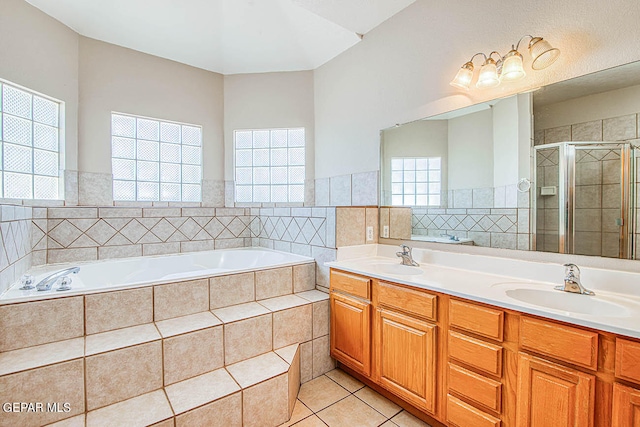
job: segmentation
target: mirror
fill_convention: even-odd
[[[640,214],[635,202],[636,158],[640,154],[640,89],[640,61],[546,86],[538,90],[494,100],[386,129],[381,132],[381,194],[380,223],[381,237],[526,250],[533,250],[621,258],[636,259],[636,219]]]

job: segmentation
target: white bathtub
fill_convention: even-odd
[[[288,266],[313,262],[313,258],[262,248],[239,248],[241,249],[218,250],[171,255],[139,257],[89,262],[54,264],[33,268],[27,273],[34,276],[34,285],[51,273],[75,266],[80,267],[80,272],[68,275],[72,280],[71,289],[67,291],[56,291],[55,283],[50,291],[20,290],[21,285],[18,281],[0,296],[0,304],[46,299],[152,285],[265,269]]]

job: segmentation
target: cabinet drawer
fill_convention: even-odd
[[[616,377],[638,383],[640,383],[640,343],[620,338],[616,338],[616,348],[615,371]]]
[[[338,271],[331,270],[330,281],[331,290],[337,290],[366,299],[370,299],[370,285],[371,281],[370,279]]]
[[[449,375],[448,377],[449,391],[465,397],[498,413],[501,411],[501,395],[502,385],[501,383],[479,375],[465,369],[454,364],[449,363]]]
[[[466,427],[470,426],[477,427],[499,427],[501,424],[501,420],[485,413],[473,407],[450,395],[447,395],[447,420],[451,425],[459,427]]]
[[[543,354],[577,365],[594,370],[597,370],[598,333],[593,332],[523,316],[520,322],[520,342],[521,348]]]
[[[378,302],[380,306],[390,307],[431,320],[436,320],[436,308],[437,296],[424,292],[405,288],[382,282],[378,282]]]
[[[489,308],[466,302],[451,299],[449,309],[450,325],[456,328],[475,333],[488,338],[502,342],[503,340],[503,333],[504,315],[503,311]]]
[[[448,343],[449,349],[449,357],[454,360],[464,363],[481,371],[500,378],[502,374],[502,347],[479,340],[453,331],[449,331]]]

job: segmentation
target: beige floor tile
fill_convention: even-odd
[[[381,425],[381,427],[397,427],[397,425],[391,421],[390,420]]]
[[[404,410],[390,420],[400,427],[430,427],[429,425],[406,411]]]
[[[74,339],[51,343],[0,353],[0,375],[5,375],[30,369],[83,357],[84,355],[84,338],[74,338]]]
[[[242,388],[245,388],[287,372],[290,366],[276,354],[271,352],[225,367],[228,371]]]
[[[351,376],[340,369],[335,369],[330,371],[324,374],[352,393],[357,391],[364,387],[364,384],[359,381]]]
[[[370,406],[382,414],[387,418],[391,418],[400,412],[402,408],[370,388],[366,387],[355,393],[355,396],[362,400]]]
[[[151,393],[145,394],[122,402],[89,412],[87,415],[87,427],[95,427],[126,426],[130,427],[145,426],[156,423],[164,419],[171,418],[173,414],[163,390],[158,390]],[[143,408],[146,410],[139,410]]]
[[[261,315],[270,313],[270,311],[260,304],[253,302],[213,310],[213,314],[225,323],[229,323],[254,317]]]
[[[306,418],[299,422],[295,424],[295,427],[326,427],[326,425],[317,415],[313,415],[313,416]],[[350,427],[354,427],[356,426],[352,426]]]
[[[354,396],[352,395],[342,400],[315,414],[330,427],[356,426],[361,427],[376,427],[385,422],[386,418],[381,414]]]
[[[157,322],[155,323],[163,338],[169,337],[215,326],[222,324],[223,323],[210,312],[204,312],[175,318]]]
[[[101,333],[87,336],[86,339],[86,356],[97,354],[132,346],[160,339],[160,335],[154,324],[145,324]]]
[[[225,369],[221,369],[165,387],[165,390],[174,410],[177,415],[197,407],[229,395],[240,390],[237,384]]]
[[[289,421],[278,427],[289,427],[310,416],[313,415],[312,411],[308,408],[298,399],[296,401],[292,415]]]
[[[302,401],[306,406],[314,412],[317,412],[342,399],[349,395],[349,392],[325,376],[321,376],[302,385],[299,392],[298,399]]]

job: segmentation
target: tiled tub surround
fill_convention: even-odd
[[[32,208],[24,206],[4,205],[0,205],[0,295],[26,271],[31,267],[32,261],[31,253],[32,231]]]
[[[43,425],[63,419],[86,426],[109,425],[212,425],[280,425],[291,415],[300,384],[333,369],[334,363],[329,356],[329,313],[328,294],[315,290],[314,263],[124,290],[0,306],[0,399],[4,402],[69,402],[71,410],[66,412],[9,413],[0,418],[0,426]]]
[[[473,239],[474,245],[495,248],[528,250],[530,238],[529,223],[529,192],[522,193],[517,191],[516,185],[458,190],[449,190],[448,195],[448,208],[412,208],[411,219],[411,234],[416,235],[425,235],[439,237],[444,233],[458,237]]]

